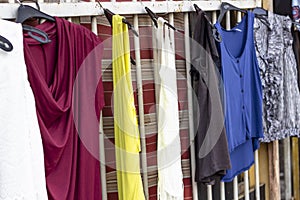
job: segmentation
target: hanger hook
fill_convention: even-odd
[[[104,9],[100,1],[98,0],[97,0],[98,4],[99,4],[100,8],[104,10]]]

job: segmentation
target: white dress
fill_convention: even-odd
[[[4,20],[0,20],[0,35],[8,39],[13,44],[13,49],[10,53],[0,49],[0,200],[47,200],[47,196],[44,165],[43,150],[41,137],[38,123],[36,113],[34,97],[31,88],[27,79],[27,74],[23,51],[23,42],[22,25]]]
[[[159,86],[158,107],[158,132],[157,151],[158,179],[158,200],[183,200],[184,198],[183,176],[181,164],[181,148],[179,126],[179,111],[178,106],[177,83],[175,61],[175,50],[173,37],[174,31],[163,25],[166,21],[162,18],[158,18],[158,28],[154,30],[156,36],[156,40],[154,46],[156,52],[157,58],[155,69],[156,71],[156,82]]]

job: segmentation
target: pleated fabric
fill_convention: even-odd
[[[158,28],[154,31],[156,39],[156,44],[155,49],[157,57],[156,69],[157,79],[159,87],[158,106],[158,137],[157,146],[158,182],[158,199],[163,200],[178,200],[183,199],[184,195],[183,184],[183,177],[181,165],[181,149],[179,129],[179,123],[177,85],[175,61],[175,50],[173,36],[174,33],[168,27],[164,26],[165,22],[164,18],[158,18]]]
[[[221,69],[220,56],[213,35],[213,28],[209,18],[204,11],[198,10],[195,20],[194,33],[193,40],[191,44],[192,49],[191,54],[192,59],[191,74],[193,86],[193,92],[195,92],[194,105],[194,126],[196,131],[195,142],[196,159],[195,160],[196,165],[195,172],[195,181],[207,184],[217,184],[220,177],[222,177],[226,174],[226,170],[230,169],[231,165],[228,148],[228,144],[225,127],[225,118],[224,120],[225,111],[223,108],[223,92],[220,87],[222,83],[221,77],[219,73]]]
[[[113,83],[114,127],[116,155],[117,178],[118,186],[118,194],[119,200],[141,200],[145,199],[143,189],[142,181],[140,173],[140,168],[139,153],[141,148],[140,145],[140,139],[133,93],[132,82],[131,78],[130,53],[128,29],[127,25],[122,22],[123,17],[114,14],[113,19],[113,36],[112,43],[113,47],[112,52],[113,60],[112,64],[113,74]]]
[[[47,21],[35,27],[47,33],[52,42],[42,45],[37,41],[24,32],[24,53],[28,76],[29,81],[36,101],[36,109],[43,142],[45,169],[48,197],[49,200],[102,200],[99,154],[99,120],[100,112],[104,105],[104,99],[101,75],[102,44],[100,38],[88,29],[78,24],[71,23],[64,19],[55,17],[55,22]]]

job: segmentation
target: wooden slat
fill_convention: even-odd
[[[242,12],[238,12],[237,15],[237,22],[240,22],[241,20],[241,16],[242,18],[241,13]]]
[[[139,128],[141,144],[141,162],[143,178],[143,187],[146,200],[150,199],[149,198],[148,182],[147,169],[147,163],[146,140],[145,133],[144,112],[144,106],[143,95],[142,74],[141,66],[140,45],[140,41],[138,37],[134,36],[135,57],[136,61],[136,71],[137,89],[138,101],[139,107],[138,105],[139,116],[138,114],[139,120]],[[138,15],[134,15],[134,27],[137,27],[136,31],[139,33],[139,28],[138,30],[139,25],[138,20]]]
[[[249,172],[248,170],[244,172],[244,192],[245,200],[249,200],[250,199],[249,192]]]
[[[300,196],[299,177],[299,139],[295,137],[293,137],[292,140],[292,159],[293,177],[293,196],[295,200],[300,200]]]
[[[193,99],[191,81],[190,75],[187,72],[187,78],[186,76],[187,85],[188,107],[188,111],[189,131],[189,143],[191,156],[190,161],[191,159],[191,169],[192,175],[191,173],[192,183],[193,195],[193,199],[198,199],[198,189],[197,184],[194,180],[195,180],[195,169],[196,165],[195,156],[195,147],[194,143],[195,133],[194,126],[193,105]],[[189,16],[186,12],[184,15],[184,20],[185,28],[184,26],[185,38],[185,56],[186,60],[190,60],[190,43],[189,32],[190,34],[189,27]],[[189,72],[190,70],[190,63],[186,61],[186,71]]]
[[[144,7],[146,6],[156,13],[165,13],[194,12],[194,8],[191,5],[190,1],[160,1],[159,3],[155,3],[148,1],[143,1],[143,5],[139,2],[118,2],[114,3],[108,2],[101,2],[102,6],[109,9],[113,12],[121,15],[132,14],[146,14]],[[40,7],[42,11],[48,14],[55,16],[64,17],[93,16],[104,15],[103,11],[100,6],[97,2],[75,2],[77,3],[67,2],[60,3],[40,3]],[[17,9],[19,5],[18,3],[11,4],[7,3],[0,3],[0,17],[6,19],[12,19],[16,17]],[[219,1],[192,1],[195,3],[205,11],[209,11],[218,10],[220,6],[221,2]],[[249,0],[245,1],[227,1],[230,3],[238,7],[243,8],[254,8],[256,4],[255,0]],[[30,3],[29,5],[35,6],[34,3]]]
[[[212,185],[207,185],[207,200],[212,200]]]
[[[292,195],[292,184],[291,171],[292,173],[291,164],[291,159],[290,142],[290,137],[286,138],[285,138],[283,142],[284,158],[284,187],[285,199],[291,199]]]
[[[226,199],[225,194],[225,183],[224,182],[220,182],[220,194],[221,200],[225,200]]]
[[[212,23],[216,23],[217,19],[217,13],[218,12],[214,11],[212,13]]]
[[[262,1],[263,7],[264,8],[268,10],[273,11],[273,1],[271,0],[264,0]]]
[[[258,151],[259,157],[259,172],[260,182],[261,184],[265,184],[265,196],[262,196],[261,199],[270,199],[269,194],[269,177],[268,156],[268,144],[266,143],[262,143],[260,146],[259,153]]]
[[[259,161],[258,150],[256,150],[255,153],[255,194],[256,200],[260,200],[260,180],[259,169],[260,171],[259,166]]]
[[[233,180],[233,192],[234,200],[238,200],[239,193],[238,188],[238,180],[237,175]]]
[[[275,200],[280,200],[280,180],[279,157],[279,145],[278,141],[274,141],[274,142],[268,144],[268,150],[269,174],[270,192],[270,199]]]
[[[230,30],[231,26],[230,18],[230,14],[231,14],[229,10],[226,14],[226,30]]]
[[[269,172],[269,193],[270,197],[269,198],[273,200],[279,200],[280,198],[280,179],[279,156],[279,145],[278,141],[275,141],[268,144],[268,152]],[[263,3],[263,8],[264,8],[268,10],[273,11],[273,0],[264,0]]]

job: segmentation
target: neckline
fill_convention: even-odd
[[[45,22],[41,24],[38,24],[34,27],[46,33],[51,41],[52,40],[56,37],[57,28],[56,30],[57,24],[57,20],[59,20],[56,16],[55,18],[55,22],[45,21]],[[24,35],[24,39],[25,39],[27,44],[34,45],[41,45],[41,43],[36,40],[32,38],[26,33]]]
[[[42,24],[38,24],[35,28],[39,29],[48,34],[49,39],[52,40],[49,44],[51,44],[55,38],[56,40],[57,38],[57,43],[55,44],[59,44],[59,38],[61,37],[58,37],[59,33],[58,28],[58,20],[62,20],[59,18],[54,17],[56,18],[55,22],[46,21]],[[38,79],[41,81],[39,82],[48,92],[52,94],[52,90],[54,83],[52,80],[49,84],[47,80],[47,75],[42,75],[42,73],[38,66],[39,66],[39,63],[34,59],[29,59],[31,60],[31,64],[35,69],[34,68],[35,73],[37,73],[39,77],[43,77]],[[30,56],[30,58],[34,58],[33,52],[30,51],[30,48],[36,46],[45,46],[41,48],[47,48],[48,44],[42,44],[36,40],[32,38],[27,34],[24,34],[24,38],[25,44],[23,45],[26,45],[28,49],[28,53]],[[56,72],[57,67],[61,61],[59,58],[61,54],[61,48],[58,48],[58,45],[55,52],[57,59],[55,63],[55,67],[53,68],[54,72],[53,71],[53,76],[55,76],[54,74],[58,72]],[[55,99],[54,96],[53,99]]]
[[[245,35],[246,40],[242,48],[242,51],[239,56],[235,56],[231,54],[231,53],[227,47],[223,39],[221,42],[222,46],[223,45],[226,52],[230,57],[236,61],[241,59],[244,55],[246,51],[248,45],[249,31],[249,23],[247,23],[249,19],[250,11],[247,11],[247,14],[243,16],[240,22],[238,23],[233,27],[229,30],[227,30],[221,26],[222,25],[218,22],[217,21],[216,25],[219,29],[219,31],[221,35],[222,38],[224,38],[224,36],[223,32],[232,32],[236,27],[237,29],[239,25],[243,23],[246,23],[246,27],[247,27]]]

